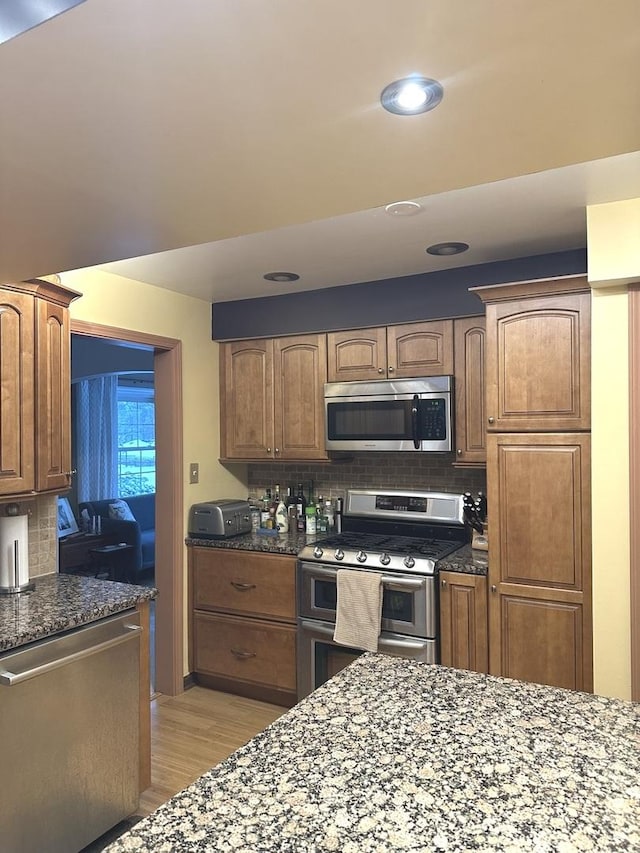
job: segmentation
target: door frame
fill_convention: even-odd
[[[149,347],[153,349],[156,419],[156,551],[155,582],[159,592],[156,602],[155,650],[156,660],[155,688],[157,692],[174,696],[184,691],[184,599],[183,490],[182,347],[181,340],[71,319],[71,333]]]
[[[634,284],[629,287],[629,475],[630,501],[630,629],[631,651],[631,697],[633,701],[640,702],[640,284]]]

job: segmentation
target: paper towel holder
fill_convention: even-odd
[[[0,542],[3,550],[0,556],[0,595],[13,595],[31,591],[35,589],[35,582],[29,580],[28,573],[28,548],[27,535],[28,514],[20,512],[18,504],[9,504],[6,508],[6,515],[0,519],[0,523],[3,527],[8,524],[10,518],[15,531],[8,534],[6,530],[0,530]],[[24,518],[24,523],[20,522],[14,523],[16,518]],[[27,547],[27,554],[23,552]]]

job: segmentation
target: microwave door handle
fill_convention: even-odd
[[[418,406],[419,396],[414,393],[411,411],[412,425],[412,433],[414,448],[419,450],[420,444],[419,433],[418,428],[419,424],[418,419]]]

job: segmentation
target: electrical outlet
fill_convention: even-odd
[[[190,463],[189,468],[189,480],[190,484],[197,484],[199,481],[199,463]]]

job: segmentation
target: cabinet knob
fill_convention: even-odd
[[[497,591],[497,586],[495,585],[491,585],[491,592],[494,593]]]
[[[379,369],[378,367],[378,374],[383,374],[384,370],[381,366]]]
[[[65,471],[64,474],[66,476],[71,477],[77,474],[77,469],[73,469],[69,471]]]
[[[457,453],[458,455],[462,455],[462,449],[457,449]]]
[[[444,588],[446,587],[446,583],[447,583],[445,579],[441,579],[441,587]]]
[[[271,447],[267,447],[266,449],[269,454],[272,452]]]
[[[488,423],[491,424],[493,424],[495,421],[494,417],[489,417],[488,419]]]
[[[394,367],[389,365],[388,370],[389,373],[393,373],[394,371]]]
[[[274,450],[274,453],[277,454],[280,452],[279,448],[276,447]]]

